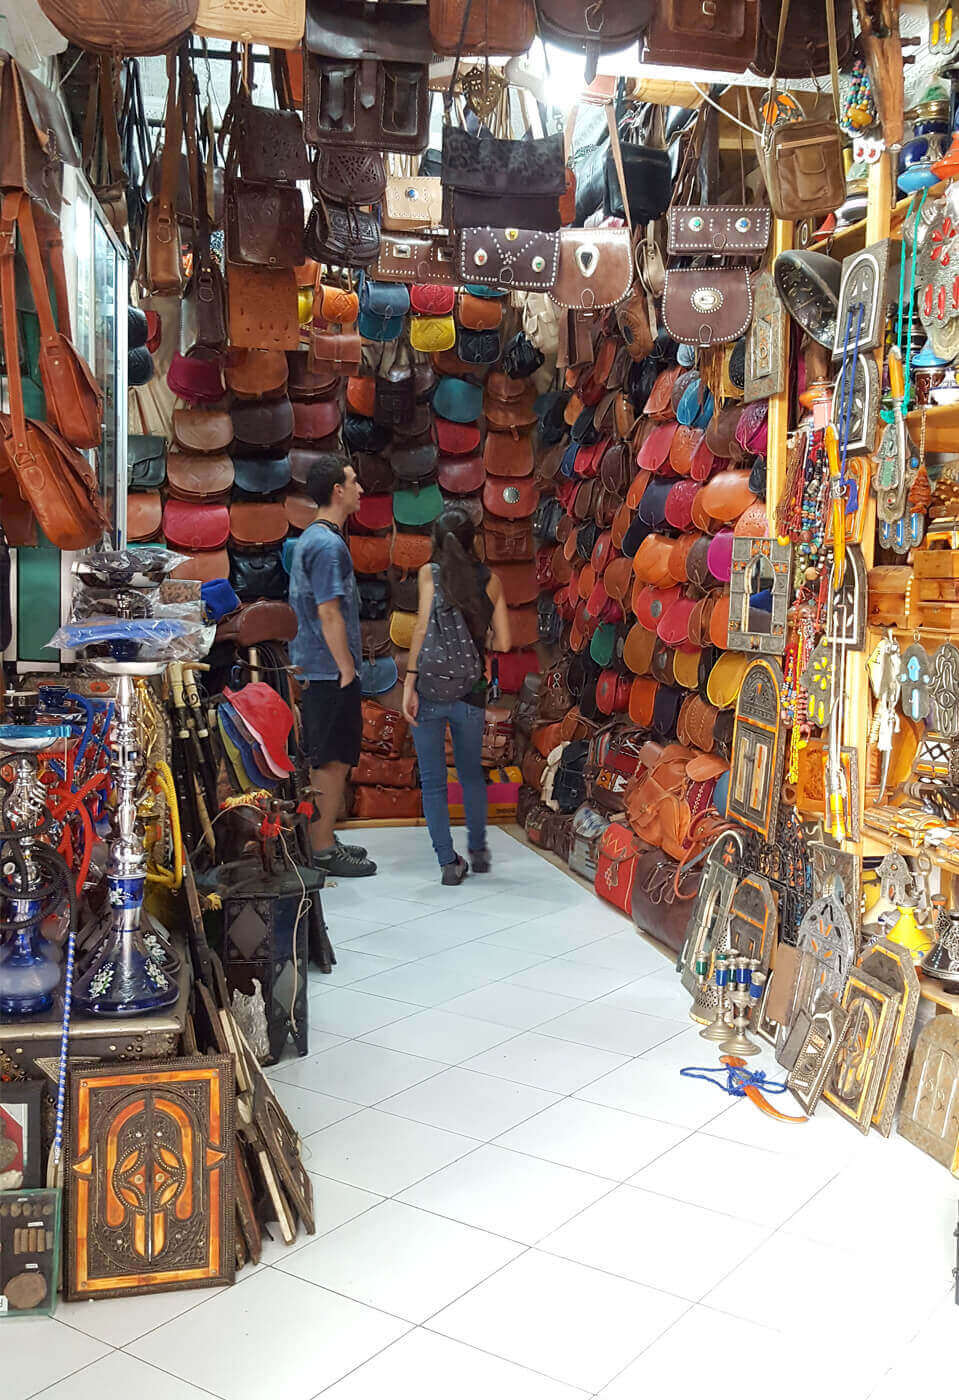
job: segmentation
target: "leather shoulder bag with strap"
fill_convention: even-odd
[[[179,294],[185,281],[181,251],[180,234],[175,205],[182,131],[177,64],[173,55],[167,55],[167,79],[168,83],[163,148],[160,164],[160,187],[148,204],[145,229],[141,245],[138,279],[142,291],[147,294]]]
[[[225,39],[240,43],[261,45],[276,49],[297,49],[302,41],[305,23],[305,0],[258,0],[255,6],[244,0],[198,0],[194,30],[200,36]]]
[[[195,23],[197,16],[197,0],[150,0],[149,4],[118,5],[115,0],[41,0],[40,8],[53,25],[71,42],[81,49],[126,56],[146,56],[167,53],[175,48]]]

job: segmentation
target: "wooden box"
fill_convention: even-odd
[[[913,583],[914,571],[910,565],[876,566],[868,572],[868,624],[874,626],[894,626],[904,627],[909,625],[907,614],[907,593]]]

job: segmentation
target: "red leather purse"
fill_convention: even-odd
[[[597,894],[627,915],[631,914],[632,896],[638,860],[647,848],[641,845],[628,827],[620,823],[612,823],[606,830],[600,840],[597,868],[594,885]]]
[[[230,534],[230,510],[224,505],[209,505],[169,499],[163,511],[163,532],[168,544],[185,551],[194,552],[218,550],[224,546]]]

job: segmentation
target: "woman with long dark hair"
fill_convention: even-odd
[[[418,573],[418,613],[410,648],[404,688],[403,712],[412,725],[419,766],[424,811],[445,886],[460,884],[471,867],[476,874],[488,872],[491,860],[486,841],[486,784],[481,761],[487,690],[485,665],[488,640],[500,652],[510,648],[509,620],[501,583],[474,554],[475,526],[463,507],[453,506],[444,511],[433,525],[433,560]],[[450,831],[445,740],[447,724],[450,728],[457,774],[462,787],[468,835],[469,863],[455,852]]]

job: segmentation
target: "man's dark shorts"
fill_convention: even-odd
[[[361,686],[358,675],[348,687],[341,688],[339,681],[310,681],[302,695],[301,705],[306,753],[311,767],[319,768],[334,762],[355,766],[360,758],[362,733]]]

